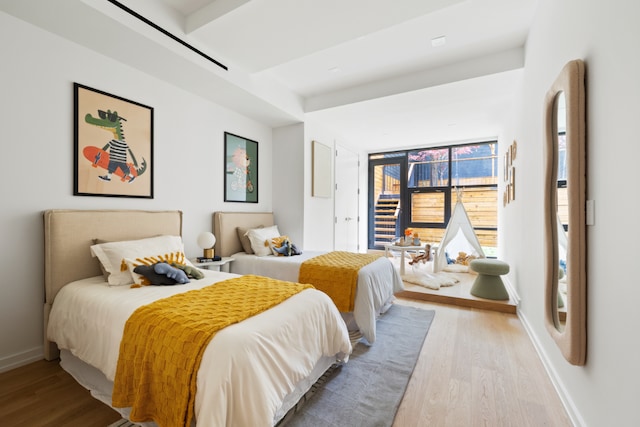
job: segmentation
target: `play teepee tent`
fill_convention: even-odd
[[[436,272],[443,270],[447,264],[446,252],[449,246],[452,250],[448,251],[454,259],[458,254],[461,251],[484,258],[485,254],[472,226],[467,213],[461,201],[461,194],[458,192],[458,198],[451,217],[442,240],[439,245],[435,254],[434,260],[433,271]]]

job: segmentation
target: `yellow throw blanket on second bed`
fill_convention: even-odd
[[[244,276],[217,283],[211,286],[177,295],[138,308],[126,322],[117,367],[112,399],[113,407],[132,407],[130,421],[138,422],[154,420],[160,426],[189,426],[194,413],[197,371],[206,346],[218,330],[269,309],[310,286],[257,276]]]
[[[303,283],[310,283],[316,288],[328,294],[341,312],[353,312],[357,286],[359,269],[378,259],[381,255],[355,253],[340,251],[335,251],[320,255],[303,262],[300,268],[298,282]]]

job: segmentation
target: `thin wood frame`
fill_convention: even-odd
[[[584,61],[575,60],[567,63],[547,93],[545,100],[545,160],[545,229],[546,233],[545,246],[545,326],[568,362],[574,365],[584,365],[586,361],[587,336],[586,323],[587,312],[586,299],[587,282],[586,267],[586,202],[585,73]],[[558,213],[557,195],[558,181],[558,130],[557,101],[560,93],[564,93],[566,104],[567,182],[569,230],[567,241],[567,311],[565,324],[561,324],[558,307],[559,258]]]

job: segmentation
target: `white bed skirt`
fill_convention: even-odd
[[[130,408],[115,408],[111,407],[113,383],[107,379],[101,371],[77,358],[67,350],[61,350],[60,358],[61,360],[60,365],[67,372],[81,385],[90,391],[91,395],[116,411],[124,418],[128,420]],[[323,374],[328,369],[335,363],[335,357],[323,357],[318,363],[308,377],[299,382],[294,391],[284,398],[283,404],[276,413],[273,424],[277,424]],[[153,422],[135,423],[144,427],[157,427],[157,424]],[[194,421],[191,426],[195,426],[198,424]]]

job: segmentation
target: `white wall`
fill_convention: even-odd
[[[313,121],[307,121],[303,124],[299,124],[273,129],[273,148],[274,164],[278,165],[273,173],[273,212],[281,233],[286,234],[303,250],[321,251],[334,250],[334,204],[333,189],[335,162],[335,156],[331,156],[331,198],[312,197],[312,141],[319,141],[335,150],[336,133]]]
[[[521,97],[516,93],[512,105],[507,105],[502,113],[504,119],[497,135],[498,147],[498,193],[497,197],[498,209],[498,248],[497,258],[510,264],[510,272],[502,278],[511,286],[512,295],[518,304],[520,296],[517,284],[521,260],[516,257],[517,252],[509,249],[509,242],[513,242],[513,236],[527,230],[520,230],[521,224],[516,220],[524,214],[522,210],[525,203],[520,201],[526,198],[526,193],[521,190],[527,186],[520,177],[521,168],[528,160],[521,155],[521,145],[516,130],[516,122],[520,116]],[[502,166],[505,159],[505,154],[515,140],[517,147],[517,153],[513,165],[516,177],[515,200],[504,206],[503,197],[506,185],[504,173]],[[522,88],[520,80],[519,88]]]
[[[640,157],[637,124],[640,113],[640,58],[637,54],[640,31],[637,21],[640,16],[640,3],[627,0],[600,2],[542,0],[527,45],[522,111],[516,131],[518,141],[517,210],[505,209],[508,225],[505,249],[518,267],[514,281],[522,298],[520,312],[569,406],[576,424],[588,426],[638,425],[637,401],[640,366],[637,361],[640,345],[635,328],[640,324],[640,291],[634,269],[640,235],[637,223],[637,164]],[[565,63],[577,57],[586,60],[587,116],[587,198],[595,200],[596,223],[587,230],[588,251],[587,258],[587,324],[588,343],[586,367],[575,367],[566,362],[544,328],[543,317],[543,224],[542,220],[543,172],[543,100],[546,92]]]
[[[317,141],[331,148],[333,154],[335,150],[335,143],[337,136],[334,132],[313,121],[306,121],[304,131],[304,162],[305,166],[304,183],[304,217],[305,227],[304,232],[305,248],[324,251],[333,249],[334,235],[334,201],[333,197],[334,191],[334,174],[335,156],[332,154],[331,167],[331,198],[312,197],[312,141]]]
[[[304,232],[305,172],[305,163],[304,124],[301,123],[275,129],[273,133],[273,156],[277,166],[273,171],[273,205],[274,219],[281,233],[288,236],[297,247],[304,250],[305,246]]]
[[[3,177],[0,181],[0,192],[3,200],[0,216],[1,247],[0,270],[4,272],[0,287],[0,371],[34,360],[42,358],[43,250],[42,210],[55,208],[92,209],[96,208],[131,209],[181,209],[184,213],[183,233],[188,256],[197,256],[200,252],[195,240],[200,231],[211,230],[212,212],[218,210],[270,211],[272,207],[272,132],[270,128],[164,83],[127,66],[36,28],[5,14],[0,13],[2,76],[0,80],[0,127],[2,131],[2,157]],[[154,107],[154,147],[155,199],[140,199],[73,196],[73,81]],[[228,131],[259,142],[259,204],[223,203],[223,131]]]

